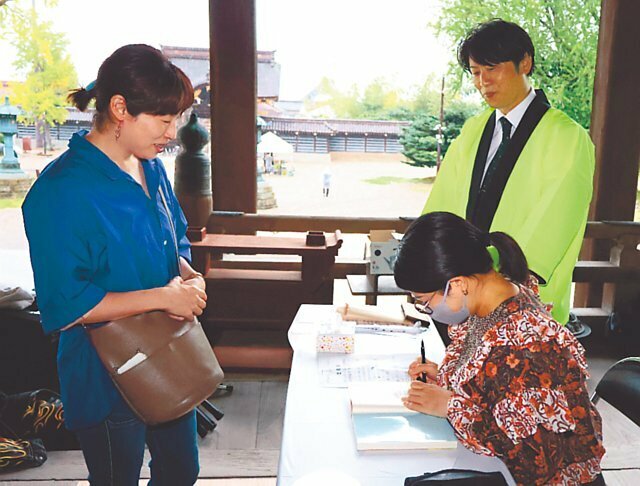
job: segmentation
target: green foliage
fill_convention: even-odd
[[[437,157],[437,130],[438,120],[434,115],[424,114],[415,117],[411,125],[404,130],[400,138],[400,142],[403,147],[403,153],[409,160],[410,165],[421,167],[432,167],[436,165]]]
[[[441,15],[435,24],[436,31],[455,43],[459,42],[474,25],[496,17],[518,23],[530,34],[536,50],[536,67],[532,77],[535,86],[544,89],[552,104],[566,113],[587,129],[590,123],[601,0],[485,0],[481,2],[474,0],[450,0],[443,4]],[[462,87],[460,67],[452,67],[452,72],[458,73],[454,78],[455,86]]]
[[[0,34],[4,40],[6,33],[15,22],[25,18],[28,14],[28,9],[33,5],[31,1],[27,0],[0,0]],[[58,5],[58,0],[45,0],[42,2],[44,6],[51,7]]]
[[[346,91],[341,91],[329,78],[323,78],[311,99],[306,101],[306,109],[315,115],[336,116],[340,118],[386,120],[397,120],[412,121],[411,125],[405,129],[399,140],[403,147],[403,153],[407,158],[406,163],[417,166],[435,166],[437,159],[437,140],[439,120],[440,94],[440,80],[429,78],[409,93],[396,89],[383,79],[376,79],[361,92],[355,85]],[[458,99],[449,101],[445,107],[442,134],[442,156],[444,156],[451,142],[459,133],[466,119],[480,110],[478,105]]]
[[[51,22],[40,21],[34,8],[14,15],[12,30],[9,34],[10,40],[16,51],[14,66],[19,70],[27,74],[24,83],[15,83],[11,102],[20,106],[23,112],[19,119],[24,122],[36,123],[40,130],[47,132],[50,125],[64,123],[67,117],[66,96],[70,89],[77,86],[77,77],[74,65],[66,51],[67,43],[63,34],[55,33]]]
[[[348,90],[340,90],[331,79],[324,77],[310,99],[306,101],[305,106],[306,110],[318,116],[334,117],[352,119],[364,119],[385,120],[389,119],[404,120],[413,118],[415,104],[411,97],[390,85],[387,81],[381,78],[375,79],[361,91],[356,85],[352,85]]]
[[[408,159],[405,163],[419,167],[434,167],[437,162],[437,145],[439,118],[430,114],[422,114],[415,117],[411,125],[404,130],[400,138],[400,142],[404,149],[402,153]],[[442,129],[441,154],[443,158],[451,143],[459,134],[465,121],[479,110],[477,105],[455,100],[444,110],[444,123]]]

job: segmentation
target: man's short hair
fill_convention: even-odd
[[[470,72],[470,59],[481,65],[487,65],[492,66],[504,62],[511,61],[517,67],[526,54],[530,55],[532,62],[531,69],[527,75],[531,75],[534,69],[535,63],[534,57],[535,51],[531,38],[519,25],[496,18],[484,23],[476,25],[458,45],[458,62],[465,71]]]

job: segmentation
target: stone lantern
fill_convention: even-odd
[[[19,162],[14,150],[13,138],[17,133],[17,116],[22,112],[16,107],[9,105],[8,97],[6,97],[4,105],[0,105],[0,132],[4,137],[4,156],[0,162],[0,198],[19,198],[25,196],[32,184],[33,178],[21,170]]]
[[[18,108],[10,105],[8,97],[5,97],[5,101],[4,105],[0,105],[0,131],[4,136],[4,156],[0,163],[0,173],[25,174],[20,168],[19,162],[14,152],[13,137],[18,133],[17,126],[17,116],[21,113]]]
[[[263,161],[262,157],[257,157],[256,161],[257,165],[257,209],[269,209],[277,207],[277,203],[273,189],[269,182],[263,177],[264,172]],[[258,115],[256,118],[256,141],[258,145],[261,141],[263,132],[268,123]]]

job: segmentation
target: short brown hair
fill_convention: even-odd
[[[95,84],[88,89],[80,88],[72,91],[67,99],[82,111],[86,110],[90,100],[95,98],[96,114],[93,121],[99,129],[103,127],[109,116],[108,110],[111,98],[118,93],[126,100],[128,112],[134,116],[144,113],[155,115],[172,115],[181,114],[193,104],[194,96],[192,84],[184,72],[169,61],[159,50],[144,44],[132,44],[121,47],[111,54],[100,66]]]

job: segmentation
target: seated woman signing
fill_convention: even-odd
[[[437,321],[447,324],[451,341],[441,365],[417,360],[410,366],[409,373],[414,380],[404,401],[408,409],[447,418],[464,446],[476,453],[501,457],[518,484],[555,485],[604,484],[600,471],[600,461],[605,451],[602,445],[601,418],[589,399],[586,384],[588,374],[583,348],[570,332],[552,318],[549,310],[537,297],[537,283],[529,273],[524,255],[517,243],[504,232],[485,233],[458,216],[443,211],[422,215],[412,224],[403,238],[395,268],[395,279],[399,287],[411,291],[418,307]],[[426,383],[416,380],[426,373]]]

